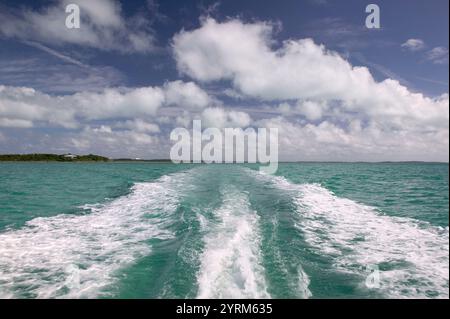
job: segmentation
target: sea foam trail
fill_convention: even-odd
[[[208,232],[204,240],[205,246],[201,258],[200,270],[198,276],[198,298],[270,298],[267,288],[264,272],[261,262],[260,250],[259,217],[250,207],[247,194],[230,188],[223,191],[223,204],[213,213],[218,221],[207,221],[201,218],[203,225],[207,222]]]
[[[129,195],[118,198],[106,204],[89,207],[92,212],[85,215],[59,215],[47,218],[36,218],[28,222],[22,229],[8,231],[0,234],[0,297],[63,298],[90,298],[102,295],[102,289],[114,282],[116,272],[130,264],[138,258],[149,253],[151,248],[147,240],[152,239],[167,239],[172,237],[171,233],[165,229],[165,224],[170,221],[170,216],[177,208],[177,196],[172,184],[175,177],[164,176],[155,182],[135,184]]]
[[[449,298],[449,228],[436,227],[424,222],[408,218],[388,216],[380,213],[375,208],[360,204],[349,199],[337,197],[333,193],[317,184],[293,184],[281,177],[264,176],[263,178],[270,178],[277,187],[293,192],[295,201],[300,215],[298,226],[303,233],[307,242],[314,248],[333,259],[334,265],[338,270],[361,275],[363,285],[368,274],[367,267],[378,266],[380,271],[379,291],[387,297],[402,298]]]
[[[337,197],[326,189],[317,185],[304,185],[297,200],[298,207],[303,216],[299,226],[304,231],[310,244],[335,257],[336,266],[342,269],[357,272],[362,270],[357,265],[366,266],[375,265],[380,268],[380,288],[386,295],[394,297],[417,298],[432,297],[449,298],[449,229],[434,227],[426,223],[406,218],[387,216],[381,214],[371,207],[359,204],[351,200]],[[350,248],[350,252],[344,252]]]

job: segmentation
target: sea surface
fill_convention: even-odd
[[[281,163],[276,175],[262,174],[255,165],[219,164],[213,165],[138,163],[0,163],[0,298],[449,298],[449,164],[417,163]]]

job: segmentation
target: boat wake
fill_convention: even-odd
[[[336,195],[318,184],[295,184],[282,177],[271,176],[249,169],[239,168],[225,176],[218,176],[214,168],[197,167],[185,171],[163,176],[155,181],[135,184],[129,194],[103,204],[84,206],[85,214],[73,215],[63,214],[51,217],[33,219],[20,229],[0,232],[0,298],[81,298],[114,297],[119,283],[127,268],[145,256],[165,258],[163,283],[153,280],[175,297],[184,296],[182,290],[200,298],[268,298],[287,295],[291,297],[308,298],[314,293],[314,270],[322,271],[322,264],[317,264],[317,257],[310,258],[311,251],[331,265],[333,274],[349,274],[357,280],[358,289],[366,290],[367,270],[376,265],[379,271],[379,281],[375,295],[390,298],[449,298],[449,229],[436,227],[413,219],[385,215],[373,208]],[[193,277],[177,276],[177,265],[188,265]],[[180,282],[191,286],[177,291]],[[161,270],[155,266],[152,270],[155,277]],[[164,293],[155,289],[154,296]],[[306,255],[309,267],[304,268]]]
[[[37,218],[30,221],[21,229],[8,231],[0,234],[0,297],[41,298],[90,298],[102,295],[102,289],[114,282],[117,271],[134,262],[137,258],[150,253],[151,247],[148,242],[151,238],[162,240],[171,238],[172,234],[165,227],[178,206],[177,194],[173,186],[175,176],[166,176],[152,183],[137,183],[132,189],[130,194],[103,205],[94,205],[83,207],[91,212],[84,215],[58,215],[53,217]]]
[[[449,298],[449,228],[436,227],[427,223],[408,218],[388,216],[381,213],[372,207],[360,204],[352,200],[338,197],[325,188],[317,184],[294,184],[282,177],[276,177],[260,174],[259,178],[270,179],[276,187],[291,192],[299,214],[297,227],[304,235],[306,242],[323,256],[327,256],[332,259],[334,267],[340,271],[355,274],[361,277],[361,287],[365,284],[368,274],[367,269],[379,268],[378,292],[386,297],[397,298]]]
[[[203,226],[209,230],[205,238],[205,248],[201,258],[201,265],[198,280],[199,289],[198,298],[270,298],[265,280],[264,269],[261,264],[260,246],[261,246],[257,213],[251,210],[248,200],[247,194],[227,187],[222,193],[224,203],[214,213],[215,220],[208,221],[207,227]],[[207,222],[203,218],[201,221],[203,225]]]

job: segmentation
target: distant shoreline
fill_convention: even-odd
[[[132,163],[172,163],[171,159],[147,159],[117,158],[115,159],[93,154],[84,155],[62,154],[46,154],[36,153],[34,154],[0,154],[0,162],[39,162],[48,163],[52,162],[61,163],[61,162],[68,163]],[[449,164],[449,162],[438,162],[416,161],[380,161],[376,162],[356,161],[281,161],[278,163],[319,163],[342,164],[403,164],[415,164],[413,163],[422,164]],[[250,164],[248,163],[222,163],[225,164]],[[204,163],[182,163],[185,164],[206,164]]]
[[[37,153],[36,153],[30,154],[0,154],[0,161],[5,162],[5,161],[10,162],[105,162],[109,161],[109,158],[97,155],[91,154],[86,155],[64,154]]]

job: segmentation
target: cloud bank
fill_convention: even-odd
[[[173,38],[173,50],[179,71],[202,83],[228,81],[238,93],[250,98],[271,102],[284,101],[295,108],[304,118],[285,118],[267,119],[264,123],[284,129],[286,149],[304,143],[304,148],[295,150],[304,153],[311,149],[323,150],[315,156],[322,159],[338,153],[340,159],[348,156],[349,152],[361,158],[369,159],[371,155],[381,158],[384,151],[397,159],[412,157],[418,159],[448,160],[448,93],[434,99],[412,91],[391,78],[377,83],[366,67],[353,66],[335,52],[329,51],[322,45],[315,44],[312,39],[289,40],[278,44],[273,37],[273,25],[264,22],[248,23],[235,19],[220,23],[211,18],[205,18],[200,28],[190,31],[182,31]]]
[[[156,50],[155,38],[150,24],[143,14],[138,13],[131,17],[125,18],[119,2],[115,0],[58,0],[37,11],[27,7],[19,9],[9,10],[3,6],[0,12],[0,35],[11,38],[36,41],[59,46],[66,44],[76,45],[108,51],[115,51],[123,53],[145,53]],[[80,29],[69,29],[65,27],[66,14],[65,9],[68,4],[77,4],[80,8]]]
[[[174,35],[171,45],[174,59],[179,73],[190,79],[170,81],[157,86],[134,88],[110,88],[94,91],[82,90],[74,94],[62,95],[51,95],[28,87],[0,86],[0,126],[4,145],[12,145],[11,134],[45,126],[62,130],[46,144],[46,136],[38,136],[44,142],[35,146],[78,152],[90,151],[111,156],[167,157],[171,144],[168,139],[170,130],[177,126],[189,127],[193,118],[202,119],[204,126],[225,127],[275,127],[279,129],[280,149],[280,160],[365,161],[401,160],[448,161],[449,131],[449,95],[445,94],[435,97],[429,97],[411,90],[394,79],[376,81],[368,68],[352,65],[345,58],[310,39],[292,39],[281,42],[275,40],[275,28],[271,23],[259,22],[246,23],[236,18],[220,22],[211,18],[204,18],[197,29],[183,30]],[[120,18],[112,19],[117,9],[112,10],[98,21],[107,25],[121,25]],[[428,57],[437,61],[445,55],[442,50],[436,50]],[[227,104],[219,98],[224,96],[233,103]],[[220,88],[221,94],[217,94],[211,87]]]

